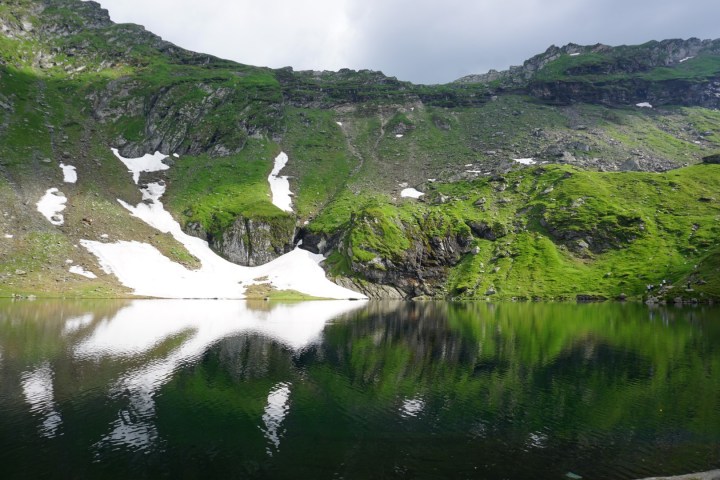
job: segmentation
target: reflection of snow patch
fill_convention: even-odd
[[[548,440],[548,436],[540,432],[531,432],[529,435],[528,440],[526,444],[528,448],[546,448]]]
[[[92,322],[93,318],[93,314],[87,314],[82,316],[72,318],[67,320],[63,328],[63,333],[65,335],[74,333],[87,326]]]
[[[416,417],[420,415],[425,407],[425,401],[421,398],[412,398],[404,400],[400,408],[400,412],[401,416],[406,417]]]
[[[40,434],[48,438],[52,438],[56,436],[62,423],[62,419],[56,408],[54,400],[53,379],[53,373],[49,364],[45,362],[41,366],[30,372],[23,373],[21,377],[21,383],[25,400],[31,407],[31,412],[43,415],[44,419],[40,430]]]
[[[288,161],[288,156],[283,151],[276,157],[274,167],[268,178],[270,184],[272,196],[272,203],[283,211],[289,212],[293,212],[291,198],[292,192],[291,194],[288,178],[287,176],[279,176],[280,172],[286,165]]]
[[[82,267],[77,265],[74,265],[69,268],[69,272],[72,273],[91,279],[96,279],[97,277],[93,272],[87,271]]]
[[[519,159],[513,159],[513,161],[525,165],[533,165],[537,163],[533,158],[521,158]]]
[[[401,197],[404,198],[419,198],[424,195],[424,193],[419,191],[414,188],[406,188],[401,191]]]
[[[66,165],[62,163],[59,165],[63,172],[64,179],[62,180],[66,183],[76,183],[78,178],[76,170],[76,167],[70,165]]]
[[[642,103],[637,103],[636,106],[642,108],[653,108],[653,106],[648,102],[640,102]]]
[[[171,167],[161,162],[168,156],[156,151],[154,155],[147,154],[142,157],[132,159],[121,156],[118,149],[112,148],[112,151],[116,157],[122,161],[133,175],[133,180],[137,185],[141,171],[142,172],[155,172],[169,169]]]
[[[288,384],[280,383],[270,391],[267,399],[267,403],[262,418],[265,425],[264,433],[267,440],[272,443],[275,449],[279,448],[280,442],[280,438],[284,432],[281,429],[282,423],[288,413],[289,407],[289,403],[290,389]],[[272,451],[268,450],[268,454],[272,455]]]
[[[359,302],[335,301],[271,305],[266,309],[257,310],[250,308],[246,302],[220,301],[191,301],[159,300],[153,302],[135,301],[119,311],[113,318],[97,323],[91,334],[74,347],[73,354],[75,358],[99,361],[106,358],[121,358],[143,355],[169,339],[184,335],[182,343],[163,358],[126,373],[111,386],[111,396],[115,398],[129,396],[129,402],[110,425],[110,431],[98,442],[98,447],[123,445],[138,449],[151,448],[158,438],[155,416],[155,395],[173,376],[176,371],[197,360],[208,348],[224,338],[245,333],[257,333],[271,338],[297,351],[320,340],[325,325],[331,320],[362,306]],[[280,439],[279,427],[286,409],[289,387],[279,383],[269,395],[264,420],[269,438]]]
[[[64,221],[64,217],[61,213],[66,207],[67,198],[56,188],[49,188],[44,195],[37,203],[37,210],[50,221],[53,225],[63,225]]]

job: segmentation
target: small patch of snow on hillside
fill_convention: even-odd
[[[686,57],[680,60],[679,63],[683,63],[696,57],[692,56],[688,56],[690,57]]]
[[[286,153],[282,152],[275,158],[274,168],[268,178],[270,184],[272,196],[272,203],[283,211],[293,213],[291,197],[292,193],[290,190],[289,181],[287,176],[279,176],[280,172],[286,165],[288,161],[288,157]]]
[[[173,153],[173,157],[176,158],[180,158],[180,155],[176,153]]]
[[[395,137],[398,138],[402,138],[403,136],[403,134],[396,134]]]
[[[424,193],[419,191],[414,188],[407,188],[402,190],[400,194],[402,198],[415,198],[415,199],[419,198],[424,195]]]
[[[128,169],[133,175],[133,180],[136,185],[139,180],[140,172],[155,172],[169,169],[170,167],[161,161],[168,156],[156,151],[154,155],[147,154],[142,157],[132,159],[123,157],[116,148],[111,148],[112,151],[115,156],[125,164]]]
[[[10,239],[14,238],[14,236],[10,234],[5,234],[4,237],[6,239]]]
[[[343,125],[343,123],[339,121],[336,122],[337,125],[342,127]]]
[[[521,158],[519,159],[513,159],[513,161],[525,165],[533,165],[537,163],[533,158]]]
[[[64,217],[61,213],[66,207],[67,198],[56,188],[51,188],[46,191],[44,196],[36,203],[37,209],[51,224],[59,226],[64,224]]]
[[[571,53],[570,56],[575,57],[575,56],[579,56],[581,54],[577,52],[575,53]]]
[[[637,103],[636,106],[642,108],[653,108],[653,106],[648,102],[640,102],[642,103]]]
[[[60,162],[60,168],[62,169],[64,178],[63,181],[66,183],[76,183],[78,178],[75,166],[70,165],[66,165]]]
[[[91,279],[95,279],[98,277],[93,273],[91,272],[86,270],[82,267],[77,265],[74,265],[69,268],[69,272],[75,274]]]

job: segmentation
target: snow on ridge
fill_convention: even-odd
[[[640,102],[642,103],[637,103],[636,106],[642,108],[653,108],[653,106],[648,102]]]
[[[401,191],[401,194],[400,194],[402,198],[413,198],[417,199],[424,195],[424,193],[419,191],[414,188],[406,188]]]
[[[132,159],[123,157],[116,148],[111,148],[114,155],[125,164],[129,171],[132,172],[134,183],[137,184],[141,172],[155,172],[169,169],[171,167],[161,162],[164,159],[168,156],[156,151],[153,155],[147,154],[142,157]]]
[[[342,299],[367,297],[337,285],[327,279],[324,271],[318,264],[324,260],[324,255],[309,252],[298,248],[264,265],[256,267],[245,267],[234,264],[215,254],[206,241],[186,234],[172,216],[165,209],[160,199],[166,190],[163,182],[155,182],[141,189],[143,199],[136,207],[118,200],[130,213],[161,232],[169,233],[200,261],[201,267],[196,270],[190,270],[164,256],[154,246],[136,241],[120,241],[113,243],[81,239],[81,245],[96,256],[101,267],[106,273],[115,275],[122,284],[134,290],[137,295],[165,298],[187,298],[204,299],[211,298],[240,299],[244,297],[246,287],[259,283],[269,283],[278,290],[294,290],[316,297]],[[285,164],[279,161],[276,165],[278,172]]]
[[[78,178],[75,166],[70,165],[66,165],[62,163],[59,165],[63,172],[63,181],[66,183],[76,183]]]
[[[66,207],[67,198],[56,188],[51,188],[46,191],[44,196],[36,203],[37,209],[51,224],[59,226],[64,224],[64,217],[61,213]]]
[[[679,63],[683,63],[696,57],[692,56],[689,56],[684,58],[680,60],[679,59]]]
[[[533,165],[537,163],[533,158],[521,158],[519,159],[513,159],[513,161],[525,165]]]
[[[274,167],[268,178],[270,184],[272,196],[272,203],[283,211],[292,213],[292,202],[290,197],[292,194],[287,176],[279,176],[280,172],[286,165],[288,161],[288,157],[285,152],[281,152],[275,159]]]

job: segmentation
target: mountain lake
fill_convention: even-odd
[[[705,471],[720,468],[720,308],[711,306],[648,306],[639,304],[485,303],[346,301],[297,302],[166,300],[0,301],[0,473],[1,479],[70,478],[231,478],[314,479],[347,478],[630,479]]]

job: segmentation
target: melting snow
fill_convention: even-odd
[[[653,106],[648,102],[640,102],[642,103],[637,103],[636,106],[642,108],[653,108]]]
[[[696,58],[693,56],[688,56],[690,57],[686,57],[680,60],[679,63],[683,63],[691,59]]]
[[[293,212],[291,198],[292,192],[291,194],[288,178],[287,176],[279,176],[280,172],[286,165],[288,161],[288,156],[282,151],[275,159],[274,167],[268,178],[270,184],[272,196],[272,203],[283,211],[289,212]]]
[[[343,123],[338,121],[338,122],[335,123],[339,126],[343,126]]]
[[[577,53],[571,53],[570,56],[578,56],[581,54],[579,53],[575,52]]]
[[[403,136],[403,134],[396,134],[395,137],[398,138],[402,138]]]
[[[173,153],[173,157],[175,158],[179,158],[180,156],[179,154],[175,153]]]
[[[115,243],[81,240],[81,244],[98,258],[101,267],[107,274],[114,274],[123,285],[133,289],[137,295],[166,298],[244,298],[245,287],[257,283],[256,278],[267,277],[267,281],[279,290],[294,290],[317,297],[342,299],[353,298],[366,298],[362,295],[341,287],[328,280],[319,264],[325,257],[298,248],[264,265],[256,267],[243,267],[229,262],[215,254],[204,240],[185,234],[160,201],[165,189],[163,183],[151,183],[141,190],[143,201],[135,207],[118,200],[134,216],[162,232],[169,233],[200,261],[202,266],[197,270],[190,270],[164,256],[153,246],[135,241],[119,241]]]
[[[59,165],[63,172],[64,179],[62,180],[66,183],[76,183],[78,178],[77,176],[76,167],[71,165],[66,165],[62,163]]]
[[[44,195],[37,203],[37,210],[50,221],[53,225],[63,225],[64,221],[64,217],[61,213],[66,207],[67,198],[56,188],[49,188]]]
[[[525,165],[533,165],[537,163],[533,158],[521,158],[519,159],[513,159],[513,161]]]
[[[10,239],[14,238],[14,236],[10,234],[5,234],[4,237],[6,239]]]
[[[424,193],[419,191],[414,188],[406,188],[401,191],[401,194],[400,194],[402,198],[420,198]]]
[[[132,171],[134,183],[137,184],[141,172],[155,172],[169,169],[171,167],[161,162],[168,156],[156,151],[154,155],[147,154],[142,157],[132,159],[121,156],[117,148],[111,148],[113,154],[124,163],[131,173]]]
[[[69,272],[72,273],[83,276],[90,279],[96,279],[97,277],[93,272],[87,271],[82,267],[77,265],[74,265],[69,268]]]

